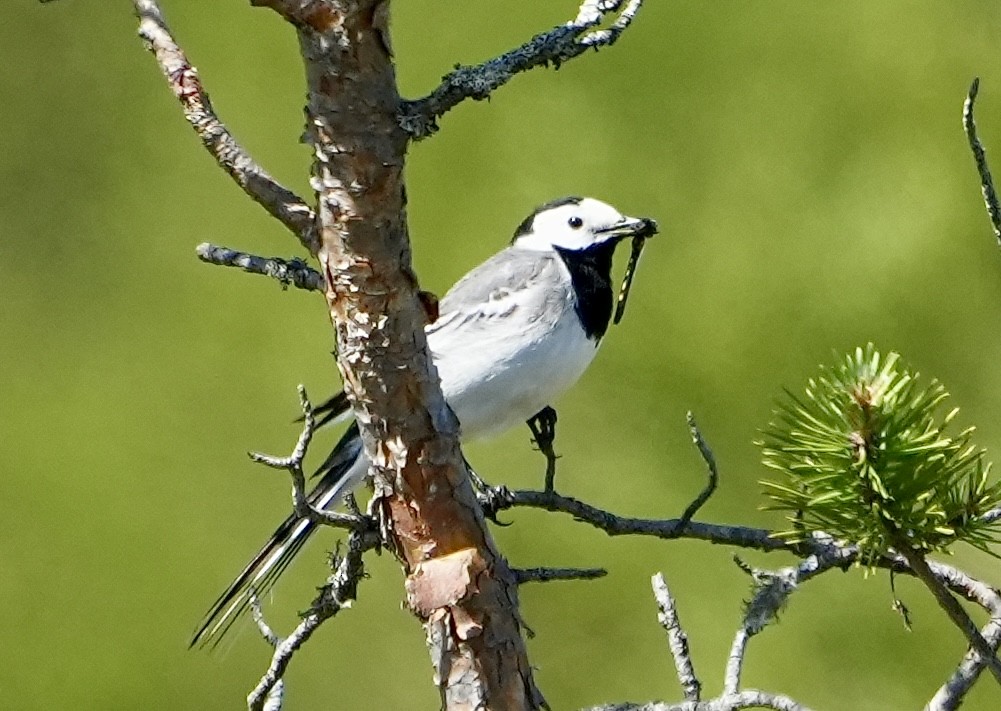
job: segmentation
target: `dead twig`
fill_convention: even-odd
[[[975,162],[981,182],[982,193],[990,221],[997,241],[1001,246],[1001,208],[987,161],[985,150],[978,136],[974,116],[975,103],[979,89],[979,78],[974,78],[963,106],[963,125]]]
[[[293,506],[296,516],[309,520],[314,523],[352,530],[372,531],[377,527],[374,517],[360,515],[356,512],[346,513],[319,509],[312,505],[306,491],[306,479],[303,467],[304,459],[316,428],[316,423],[312,407],[304,386],[300,384],[298,390],[303,417],[303,427],[292,453],[286,457],[279,457],[256,452],[249,452],[250,459],[274,469],[281,469],[290,472],[293,484]]]
[[[662,574],[658,572],[652,579],[654,595],[658,605],[658,620],[668,635],[668,642],[679,680],[686,700],[696,702],[700,700],[702,686],[694,671],[689,649],[687,636],[681,625],[674,600]]]
[[[287,260],[275,257],[267,258],[208,243],[202,243],[196,247],[196,254],[201,261],[215,265],[241,268],[246,272],[270,277],[280,282],[284,288],[290,286],[307,291],[323,292],[323,278],[321,273],[308,266],[305,261],[298,258]]]
[[[500,56],[474,66],[459,66],[444,76],[440,85],[424,98],[401,103],[398,119],[400,124],[414,141],[426,138],[439,130],[438,119],[467,98],[481,102],[519,73],[538,67],[551,65],[555,68],[589,50],[595,50],[613,45],[629,26],[642,6],[643,0],[583,0],[575,19],[535,36],[520,46]],[[621,10],[611,26],[605,29],[596,29],[608,15]]]
[[[518,585],[530,582],[544,582],[578,580],[588,580],[601,578],[607,575],[607,570],[600,568],[590,568],[586,569],[568,568],[541,567],[528,569],[511,569]]]
[[[207,93],[202,86],[197,72],[171,34],[157,0],[132,0],[139,19],[139,35],[146,41],[171,89],[181,104],[184,115],[205,147],[218,163],[250,197],[295,234],[310,254],[315,254],[318,246],[314,212],[302,199],[280,184],[255,162],[236,140],[214,112]]]
[[[255,597],[252,601],[252,609],[262,635],[274,648],[274,654],[267,670],[253,691],[248,695],[247,702],[250,711],[277,711],[280,707],[283,686],[282,679],[296,652],[323,623],[351,604],[356,597],[358,584],[365,577],[363,554],[378,545],[379,539],[372,531],[355,530],[348,538],[345,555],[333,554],[331,560],[332,574],[297,627],[286,638],[280,638],[265,624]]]

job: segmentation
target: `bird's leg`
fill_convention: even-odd
[[[556,469],[556,461],[558,457],[553,448],[556,432],[557,413],[552,407],[546,406],[526,422],[533,435],[533,442],[544,455],[547,461],[545,477],[545,492],[550,493],[554,492],[554,480]]]

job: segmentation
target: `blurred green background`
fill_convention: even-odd
[[[466,270],[501,247],[534,204],[565,194],[590,194],[661,222],[663,233],[644,254],[628,313],[581,384],[560,404],[560,488],[622,514],[668,518],[679,512],[703,484],[703,466],[688,438],[683,414],[694,410],[723,470],[721,490],[700,515],[712,521],[781,526],[780,517],[759,511],[760,460],[753,442],[782,386],[798,388],[831,354],[871,340],[945,382],[984,446],[1000,452],[1001,254],[992,238],[960,122],[961,101],[973,76],[983,76],[980,127],[1001,171],[1001,10],[995,2],[652,1],[613,49],[515,79],[488,103],[467,103],[443,118],[441,134],[412,148],[409,165],[410,214],[416,264],[424,286],[441,293]],[[0,695],[9,709],[242,708],[270,653],[248,626],[221,655],[186,651],[187,638],[207,606],[288,510],[286,478],[248,463],[247,449],[285,453],[297,435],[295,385],[303,381],[317,399],[338,387],[323,299],[196,261],[192,247],[205,239],[263,254],[294,255],[296,242],[240,192],[201,149],[137,37],[129,2],[7,0],[0,28],[0,365],[0,640]],[[662,570],[675,591],[706,692],[715,694],[748,585],[726,549],[697,543],[608,538],[564,517],[517,511],[496,535],[513,564],[607,566],[604,581],[525,587],[521,595],[538,682],[555,710],[625,699],[681,698],[648,584]],[[965,651],[960,636],[913,580],[897,587],[915,617],[911,633],[892,610],[887,577],[829,573],[794,596],[780,623],[753,641],[745,681],[823,709],[916,709],[928,699]],[[240,1],[164,0],[167,16],[232,130],[267,168],[305,195],[309,154],[299,143],[304,92],[294,34],[275,15]],[[289,674],[288,708],[436,708],[420,625],[401,608],[401,575],[389,557],[373,558],[357,604],[314,637]],[[575,2],[396,1],[393,32],[403,93],[420,96],[453,64],[482,61],[575,14]],[[540,484],[543,466],[523,430],[466,451],[484,477],[518,486]],[[287,631],[323,575],[330,534],[314,544],[277,591],[267,617]],[[958,549],[953,562],[1001,584],[997,561]],[[1001,690],[985,677],[970,696],[969,710],[1001,707]],[[753,564],[779,566],[788,558],[748,554]]]

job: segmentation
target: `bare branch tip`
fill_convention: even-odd
[[[571,568],[556,568],[542,567],[527,569],[512,569],[516,584],[520,585],[530,582],[545,582],[579,580],[593,580],[607,576],[607,570],[600,568],[589,568],[585,569]]]
[[[285,288],[292,286],[302,290],[322,292],[324,287],[323,277],[320,272],[312,268],[302,259],[295,257],[288,260],[275,257],[267,258],[206,242],[198,245],[195,250],[197,257],[203,262],[214,265],[239,268],[248,273],[270,277],[276,280]]]
[[[700,701],[702,684],[696,676],[690,654],[687,635],[682,627],[674,598],[669,589],[662,573],[659,572],[652,577],[652,584],[654,595],[658,608],[658,621],[667,634],[669,648],[673,658],[678,679],[687,701],[696,702]]]
[[[281,643],[281,639],[270,627],[267,623],[264,616],[259,596],[258,595],[256,589],[252,589],[249,594],[249,604],[252,618],[265,641],[274,649]]]

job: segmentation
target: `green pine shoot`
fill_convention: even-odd
[[[941,551],[961,540],[985,551],[999,540],[999,522],[983,515],[1001,504],[1001,482],[991,482],[983,451],[971,442],[973,427],[954,434],[946,433],[959,410],[944,411],[943,403],[949,395],[937,380],[922,388],[917,375],[902,366],[895,352],[883,358],[871,343],[809,381],[804,398],[787,391],[761,441],[765,465],[782,475],[776,481],[761,481],[771,502],[766,508],[788,511],[795,528],[780,535],[798,540],[812,532],[822,531],[862,547],[862,562],[870,562],[892,547],[892,540],[906,540],[917,552]]]

